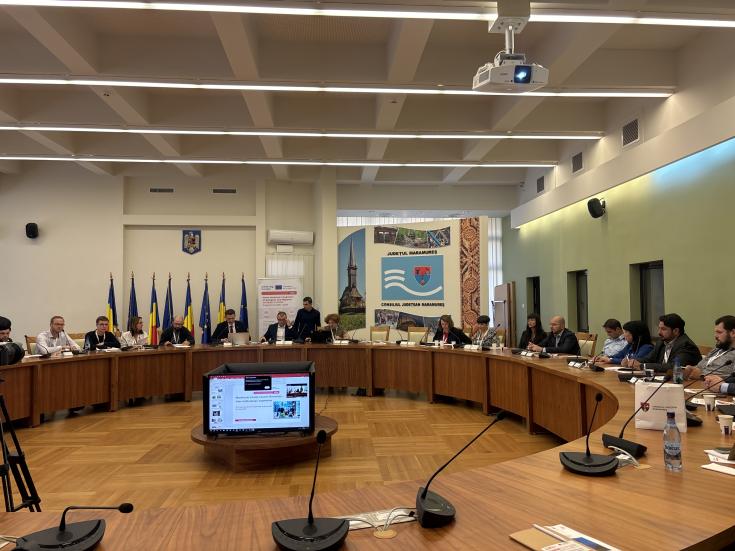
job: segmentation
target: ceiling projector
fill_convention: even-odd
[[[520,93],[533,91],[543,87],[548,83],[549,71],[544,67],[535,63],[526,63],[525,54],[500,52],[493,62],[489,62],[479,68],[473,79],[473,90],[481,92],[501,92]]]

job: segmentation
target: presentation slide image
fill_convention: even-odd
[[[293,401],[273,401],[273,419],[300,419],[300,402],[295,400]]]
[[[308,394],[306,385],[298,384],[288,384],[286,388],[286,396],[289,398],[297,397],[299,398],[308,396]]]

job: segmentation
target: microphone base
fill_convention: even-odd
[[[416,499],[416,516],[419,523],[423,528],[437,528],[451,523],[454,519],[456,514],[456,510],[450,502],[441,496],[428,490],[426,497],[422,498],[424,487],[420,487],[418,491]]]
[[[614,474],[618,466],[618,461],[616,457],[596,454],[592,454],[588,455],[584,452],[562,452],[559,454],[561,463],[567,471],[586,476],[609,476]]]
[[[638,459],[644,456],[647,450],[646,446],[630,441],[607,434],[603,434],[602,439],[603,445],[607,448],[612,445],[624,450],[637,459]]]
[[[349,520],[334,518],[315,518],[313,524],[309,524],[306,518],[277,521],[272,523],[272,536],[274,541],[280,549],[287,551],[329,551],[339,549],[343,544],[349,532]]]
[[[28,551],[42,549],[47,550],[62,549],[66,551],[84,551],[92,549],[100,542],[104,534],[106,525],[103,519],[66,524],[66,530],[62,532],[56,527],[36,532],[22,537],[17,540],[15,549],[21,551]]]

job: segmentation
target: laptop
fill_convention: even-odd
[[[228,333],[228,339],[231,344],[235,346],[240,345],[246,345],[250,343],[250,336],[249,332],[241,332],[237,333]]]

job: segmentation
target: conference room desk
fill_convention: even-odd
[[[426,392],[431,400],[438,393],[479,402],[484,408],[502,407],[527,417],[531,431],[541,426],[573,441],[552,450],[498,464],[438,476],[431,488],[454,503],[458,513],[454,523],[441,529],[425,530],[415,523],[395,525],[399,536],[391,540],[376,540],[368,529],[349,533],[345,549],[522,549],[507,536],[536,524],[562,523],[623,549],[720,549],[735,542],[735,478],[699,468],[707,462],[702,450],[733,443],[733,437],[721,436],[714,413],[699,412],[705,423],[682,435],[684,472],[672,473],[664,469],[661,431],[636,430],[631,422],[625,436],[649,447],[643,470],[627,467],[608,478],[585,478],[565,472],[558,461],[559,450],[585,450],[582,427],[589,418],[597,391],[604,395],[595,425],[603,427],[590,437],[592,453],[602,453],[601,432],[617,433],[634,408],[633,385],[619,382],[614,373],[595,373],[567,367],[562,359],[526,359],[508,353],[361,345],[345,346],[314,345],[286,347],[168,349],[135,353],[102,353],[55,360],[33,360],[0,369],[10,407],[32,414],[46,407],[68,407],[81,401],[107,399],[114,409],[117,399],[141,392],[183,392],[190,395],[202,373],[222,362],[252,360],[315,359],[319,385],[391,388]],[[208,506],[136,511],[132,514],[75,512],[75,519],[106,517],[109,527],[100,551],[131,549],[275,549],[269,532],[272,520],[305,516],[309,496],[283,499],[257,500]],[[320,516],[342,515],[413,505],[420,480],[317,495],[314,512]],[[21,534],[57,524],[58,513],[0,514],[0,533]],[[65,379],[70,377],[89,378],[87,382]]]

